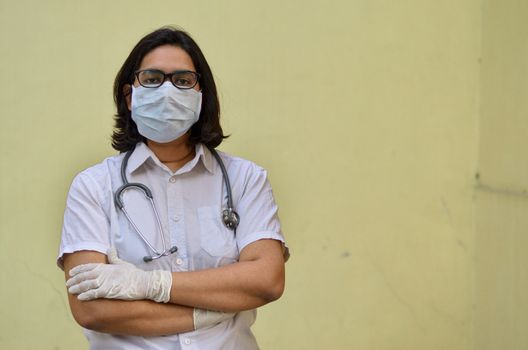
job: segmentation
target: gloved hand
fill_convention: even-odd
[[[79,294],[78,299],[83,301],[101,298],[131,300],[151,299],[157,302],[168,302],[170,299],[170,292],[172,284],[172,273],[169,271],[158,270],[152,271],[145,271],[138,268],[134,265],[118,258],[116,250],[112,248],[106,253],[110,264],[94,263],[79,265],[71,269],[69,273],[71,277],[66,283],[69,293],[74,294]]]
[[[200,309],[195,308],[193,314],[194,328],[195,330],[215,325],[226,320],[235,316],[235,313],[229,313]]]

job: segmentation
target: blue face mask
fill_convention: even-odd
[[[201,109],[202,97],[202,93],[192,89],[185,90],[176,88],[170,82],[166,82],[158,88],[132,87],[131,112],[131,117],[137,125],[140,134],[150,140],[160,143],[166,143],[175,140],[184,134],[198,121]]]

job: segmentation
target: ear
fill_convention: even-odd
[[[131,111],[131,101],[132,89],[130,84],[125,84],[123,87],[123,94],[125,97],[128,109]]]

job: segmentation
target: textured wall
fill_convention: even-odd
[[[476,195],[477,210],[475,350],[503,349],[508,350],[522,350],[528,348],[528,258],[527,250],[528,244],[528,117],[528,21],[528,3],[523,1],[486,1],[484,3],[483,30],[483,55],[481,80],[482,84],[479,157],[479,178]]]
[[[472,342],[473,263],[475,222],[473,196],[478,142],[477,137],[481,2],[477,0],[227,1],[58,1],[0,0],[0,64],[1,148],[0,262],[1,266],[0,349],[75,349],[86,343],[67,306],[62,273],[54,266],[66,193],[75,173],[113,153],[109,145],[113,112],[111,88],[116,71],[140,36],[164,24],[178,24],[191,32],[205,52],[216,76],[222,99],[225,130],[232,135],[222,149],[253,160],[268,169],[293,257],[287,265],[287,288],[282,300],[261,309],[255,331],[263,349],[371,349],[375,350],[446,349],[470,349]]]

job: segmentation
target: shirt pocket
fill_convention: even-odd
[[[238,259],[238,249],[235,237],[234,231],[229,229],[223,224],[221,216],[221,209],[217,206],[208,206],[206,207],[200,207],[197,209],[197,213],[200,229],[200,241],[201,247],[206,253],[212,257],[225,258],[228,260],[234,261]]]

